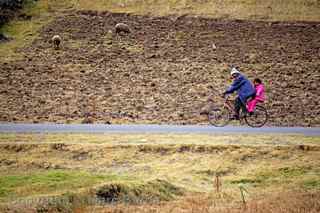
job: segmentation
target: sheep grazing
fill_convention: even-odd
[[[123,23],[119,23],[115,25],[115,31],[117,34],[121,32],[128,33],[132,32],[131,31],[128,25]]]
[[[61,37],[58,35],[54,35],[52,38],[52,42],[55,49],[59,49],[59,48],[61,41]]]

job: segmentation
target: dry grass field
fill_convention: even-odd
[[[163,16],[172,15],[196,15],[204,17],[258,20],[287,21],[319,21],[320,19],[319,11],[320,3],[316,0],[269,0],[265,1],[249,0],[243,0],[239,1],[235,0],[220,0],[216,1],[204,0],[170,0],[166,1],[162,0],[103,0],[105,1],[97,0],[88,1],[84,0],[72,0],[67,2],[59,0],[52,1],[46,0],[44,6],[49,10],[71,9],[82,10],[92,10],[101,11],[108,10],[113,12],[130,13],[145,15]]]
[[[320,172],[319,167],[320,137],[308,137],[297,135],[262,135],[258,136],[248,135],[151,135],[147,134],[137,135],[95,135],[35,134],[23,135],[1,134],[0,139],[0,183],[0,198],[2,209],[8,211],[13,208],[24,208],[31,212],[41,209],[55,211],[61,207],[64,211],[87,212],[232,212],[273,212],[281,208],[288,212],[315,212],[319,207]],[[244,205],[240,191],[242,187],[245,191],[244,198],[246,203]],[[295,205],[287,205],[293,201]],[[311,205],[306,207],[306,201]],[[247,211],[243,209],[246,204]]]

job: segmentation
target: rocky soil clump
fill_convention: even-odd
[[[48,122],[65,123],[74,122],[79,123],[90,117],[90,123],[138,123],[207,124],[206,117],[199,114],[210,94],[222,92],[230,82],[228,65],[237,65],[251,79],[258,77],[262,79],[266,87],[267,102],[265,104],[270,114],[269,125],[286,126],[320,126],[320,23],[296,23],[236,21],[219,20],[184,16],[180,18],[139,16],[106,12],[82,11],[61,16],[41,30],[40,35],[30,46],[23,49],[24,59],[6,63],[0,63],[0,121],[21,122]],[[53,49],[49,42],[54,34],[62,35],[64,44],[59,51]],[[113,32],[116,23],[126,23],[132,30],[130,34],[117,34]],[[216,103],[221,102],[217,96]]]

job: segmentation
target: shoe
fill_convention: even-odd
[[[202,111],[201,110],[200,115],[207,115],[208,113],[204,111]]]

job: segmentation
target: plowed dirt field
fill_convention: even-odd
[[[267,89],[267,100],[265,104],[270,114],[269,125],[284,126],[320,126],[320,23],[309,23],[258,22],[221,20],[195,17],[152,17],[89,11],[66,13],[41,29],[38,36],[31,45],[19,50],[25,57],[21,60],[0,63],[0,121],[21,122],[39,122],[76,123],[80,122],[111,123],[149,123],[194,124],[207,123],[206,118],[198,113],[206,104],[207,97],[215,90],[219,102],[217,91],[222,92],[230,82],[228,66],[236,64],[251,79],[258,77],[263,80]],[[116,35],[114,31],[115,23],[125,22],[132,28],[132,33]],[[63,39],[61,50],[54,50],[48,40],[55,34],[59,34]]]

